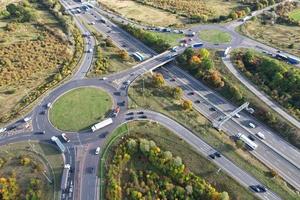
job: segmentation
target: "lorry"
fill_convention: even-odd
[[[56,142],[56,144],[59,148],[62,153],[64,153],[66,149],[65,148],[65,147],[59,139],[58,137],[54,136],[52,136],[51,138],[51,142],[52,140],[55,144]]]
[[[101,122],[96,124],[91,127],[92,132],[94,132],[109,125],[113,123],[113,122],[112,118],[108,118],[106,119]]]
[[[62,175],[61,186],[61,190],[64,191],[67,189],[67,185],[69,174],[70,168],[71,168],[70,164],[65,164],[67,165],[64,165],[63,173]]]
[[[252,141],[247,137],[245,137],[247,136],[241,133],[239,133],[235,136],[246,144],[246,146],[250,148],[250,150],[255,150],[257,148],[257,144]]]

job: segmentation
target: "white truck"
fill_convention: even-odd
[[[52,140],[55,144],[56,142],[56,144],[59,148],[62,153],[64,153],[66,149],[65,148],[65,147],[59,139],[58,137],[54,136],[52,136],[51,138],[51,142]]]
[[[71,167],[70,164],[66,164],[64,167],[63,173],[62,175],[61,186],[61,190],[64,191],[67,189],[67,185],[69,173]]]
[[[101,122],[96,124],[91,127],[92,132],[94,132],[102,128],[104,128],[104,127],[109,125],[113,123],[113,122],[112,118],[108,118],[106,119]]]
[[[237,138],[244,142],[251,150],[253,150],[257,148],[257,144],[252,141],[245,135],[241,133],[239,133],[235,136],[237,136]]]

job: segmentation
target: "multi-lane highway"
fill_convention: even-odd
[[[15,142],[27,140],[33,140],[48,141],[54,135],[60,137],[61,131],[53,127],[48,118],[48,111],[47,104],[55,102],[60,96],[69,91],[76,88],[89,86],[100,87],[112,95],[114,102],[114,106],[121,105],[121,111],[118,117],[114,118],[113,124],[94,133],[89,130],[79,133],[66,133],[71,140],[71,143],[63,143],[68,148],[64,155],[66,164],[70,164],[73,170],[68,180],[68,188],[73,184],[75,193],[68,191],[62,193],[62,199],[78,199],[87,200],[98,199],[98,195],[99,181],[97,176],[99,157],[95,153],[96,146],[103,147],[106,136],[121,124],[127,122],[126,117],[126,112],[138,112],[127,110],[128,99],[127,92],[129,86],[124,84],[125,81],[131,83],[137,78],[143,74],[168,63],[173,60],[173,53],[168,51],[158,55],[152,50],[136,39],[108,20],[106,23],[97,23],[93,25],[95,30],[105,35],[109,36],[118,47],[127,51],[131,54],[137,51],[142,52],[150,59],[128,70],[108,76],[106,80],[92,79],[85,78],[86,74],[92,65],[93,53],[85,52],[77,70],[71,80],[60,86],[49,93],[28,115],[32,117],[33,131],[17,135],[13,135],[0,138],[0,145]],[[259,131],[263,131],[267,140],[260,140],[256,137],[258,148],[251,153],[264,163],[271,168],[276,169],[283,178],[297,189],[300,190],[300,173],[299,169],[300,163],[299,151],[279,137],[265,126],[246,113],[242,113],[240,119],[232,119],[225,123],[221,128],[229,135],[234,135],[239,132],[255,135]],[[219,117],[224,116],[236,108],[217,94],[189,75],[175,66],[167,67],[168,71],[164,70],[160,71],[165,75],[168,84],[179,86],[183,88],[185,92],[185,97],[194,101],[200,100],[199,104],[194,104],[195,108],[212,122]],[[143,111],[148,119],[159,122],[174,132],[196,149],[203,155],[207,156],[215,151],[211,146],[207,144],[187,129],[176,122],[161,114],[151,111]],[[257,180],[234,164],[224,156],[212,161],[241,184],[246,187],[256,184],[261,184]],[[82,14],[77,14],[73,16],[76,24],[83,33],[89,32],[85,24],[93,22],[102,17],[99,13],[98,7]],[[281,199],[277,195],[268,190],[266,193],[257,194],[260,199]],[[85,50],[94,49],[95,43],[93,37],[85,37]],[[244,42],[233,30],[231,33],[235,38],[230,45],[237,46]],[[72,1],[62,1],[66,9],[73,8],[81,5]],[[254,129],[250,129],[247,125],[250,120],[258,126]],[[195,28],[199,30],[211,27],[209,25]],[[214,48],[217,45],[208,43],[204,45]],[[214,113],[208,108],[214,107],[218,110]],[[181,53],[185,50],[182,46],[177,53]],[[190,91],[196,92],[196,95],[189,95]],[[176,81],[171,81],[170,77],[176,77]],[[45,134],[36,134],[43,131],[45,131]],[[119,103],[125,101],[125,105]],[[136,116],[133,120],[137,120]],[[225,28],[218,26],[221,29]]]

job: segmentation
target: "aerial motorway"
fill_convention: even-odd
[[[61,4],[72,17],[77,27],[84,36],[84,52],[77,66],[76,70],[68,80],[48,91],[33,107],[31,111],[16,121],[6,125],[0,138],[0,145],[12,144],[17,142],[38,140],[55,146],[62,155],[64,163],[60,186],[60,199],[74,199],[89,200],[98,199],[103,195],[101,190],[104,177],[98,177],[99,167],[99,162],[103,162],[100,156],[106,145],[108,136],[121,125],[133,121],[151,121],[162,125],[170,130],[223,171],[244,187],[254,193],[257,198],[269,200],[284,199],[267,187],[259,180],[198,136],[192,130],[175,120],[161,113],[144,108],[130,109],[129,88],[134,82],[148,73],[161,73],[168,86],[181,88],[183,92],[183,98],[193,102],[193,108],[207,119],[212,127],[232,138],[240,139],[248,149],[248,153],[269,168],[277,172],[279,176],[296,190],[300,192],[300,151],[282,138],[273,130],[252,115],[255,111],[246,103],[239,107],[235,105],[176,65],[175,59],[188,48],[233,49],[243,47],[260,51],[265,50],[276,53],[277,49],[248,38],[235,31],[235,28],[245,23],[237,20],[224,25],[197,25],[185,30],[180,30],[184,34],[190,35],[191,40],[184,45],[159,53],[155,51],[121,28],[118,23],[125,22],[129,24],[134,22],[103,9],[96,4],[69,0],[60,0]],[[69,92],[77,89],[86,87],[99,88],[108,94],[112,102],[110,114],[100,120],[92,126],[79,131],[63,131],[55,127],[50,119],[50,111],[60,98]],[[110,38],[115,46],[126,52],[137,61],[136,65],[128,69],[100,77],[86,77],[96,59],[94,51],[97,45],[96,37],[92,35],[90,26],[94,27],[93,31]],[[228,57],[224,56],[223,61],[233,74],[268,105],[298,128],[299,128],[299,121],[290,115],[243,78],[234,68]],[[197,35],[191,33],[207,29],[215,29],[228,32],[232,38],[231,42],[226,44],[214,44],[202,41]],[[11,135],[6,133],[26,123],[31,123],[32,129],[19,134]],[[264,11],[279,5],[279,3],[253,13],[252,17],[259,15]],[[146,29],[150,27],[136,23],[137,27]]]

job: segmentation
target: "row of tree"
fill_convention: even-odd
[[[129,33],[133,35],[135,37],[140,40],[147,45],[156,51],[160,53],[170,48],[171,46],[163,39],[158,36],[153,34],[153,33],[145,31],[132,25],[121,24],[120,26]]]
[[[156,145],[154,141],[150,141],[142,138],[138,139],[129,138],[118,146],[108,173],[108,184],[106,194],[107,199],[123,199],[125,194],[132,199],[165,199],[188,199],[193,200],[204,199],[225,200],[229,199],[227,192],[220,193],[208,183],[188,170],[183,163],[182,159],[177,156],[173,156],[170,151],[163,151]],[[137,159],[138,157],[147,162],[148,167],[147,170],[141,170],[137,172],[133,169],[129,170],[131,179],[122,185],[123,176],[122,178],[123,171],[129,167],[128,162],[132,159]]]

